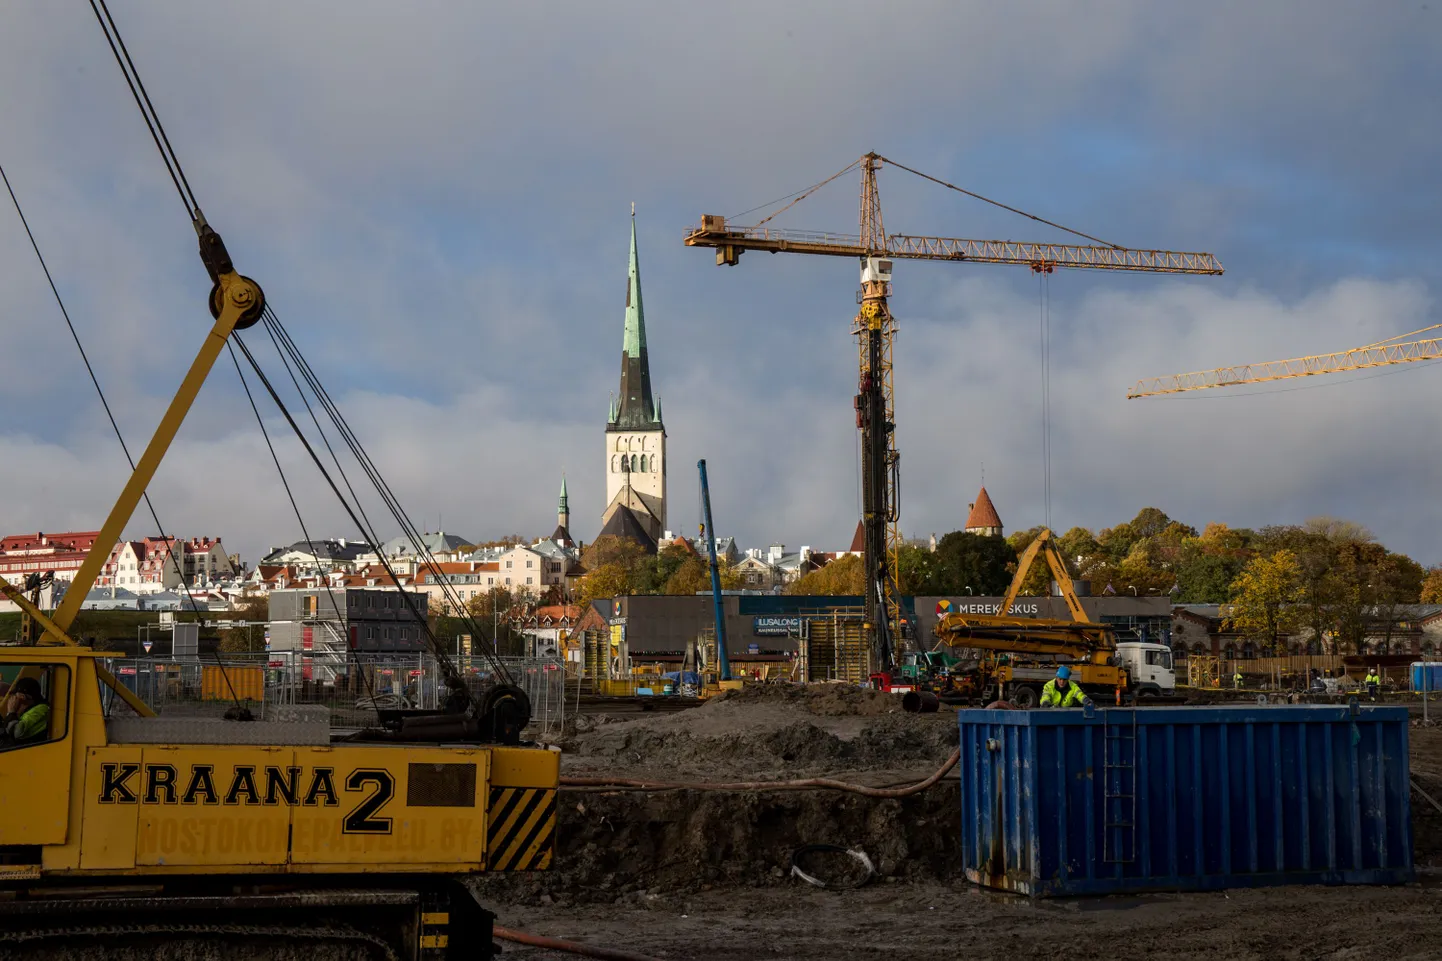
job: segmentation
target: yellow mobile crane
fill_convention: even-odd
[[[1073,680],[1094,697],[1136,700],[1172,696],[1176,684],[1168,646],[1142,641],[1118,641],[1114,627],[1089,620],[1051,531],[1044,528],[1019,558],[1017,571],[996,614],[984,615],[955,612],[943,615],[933,631],[940,642],[955,648],[972,648],[984,653],[973,672],[960,672],[959,685],[985,702],[1003,697],[1026,709],[1039,703],[1041,687],[1054,676],[1060,663],[1070,666]],[[1070,615],[1070,619],[1028,618],[1010,613],[1037,556],[1044,558]]]
[[[236,270],[220,236],[205,220],[191,194],[187,203],[211,285],[209,305],[214,324],[59,606],[48,617],[27,592],[0,579],[0,591],[24,610],[33,644],[0,648],[0,676],[11,683],[5,702],[16,721],[0,738],[0,952],[12,945],[91,937],[268,936],[303,944],[319,940],[356,942],[389,957],[492,958],[492,915],[478,904],[463,881],[480,872],[549,868],[554,849],[559,754],[519,742],[531,708],[524,692],[509,683],[498,660],[489,683],[464,676],[426,632],[450,691],[445,711],[392,713],[376,728],[339,737],[324,724],[159,717],[106,668],[108,653],[77,644],[69,629],[222,350],[234,341],[250,357],[237,335],[267,316],[262,287]],[[178,186],[185,182],[156,118],[146,115]],[[135,718],[109,717],[104,688],[134,709]],[[139,84],[123,45],[106,31],[129,82]],[[141,85],[135,101],[150,103]]]
[[[872,671],[888,672],[896,662],[902,619],[896,575],[899,544],[899,452],[896,445],[892,359],[896,320],[888,307],[894,260],[927,260],[1028,266],[1037,273],[1049,274],[1058,268],[1104,269],[1136,272],[1220,275],[1224,269],[1212,254],[1121,247],[1013,208],[905,166],[872,152],[825,180],[801,192],[782,209],[751,226],[732,225],[721,215],[705,215],[684,237],[685,246],[716,248],[716,265],[734,266],[747,250],[854,258],[860,265],[859,311],[851,325],[859,347],[859,387],[854,399],[857,426],[861,434],[862,519],[865,590],[865,627],[871,643]],[[971,197],[1094,242],[1090,246],[888,234],[884,228],[876,175],[884,163]],[[771,228],[765,224],[830,182],[857,168],[861,169],[860,236]]]

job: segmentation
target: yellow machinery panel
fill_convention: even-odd
[[[89,871],[112,870],[128,870],[135,866],[139,804],[126,802],[123,796],[104,796],[103,800],[96,798],[106,777],[117,779],[127,770],[139,771],[142,763],[142,749],[139,745],[92,749],[87,752],[83,812],[81,820],[81,841],[80,869]]]
[[[298,805],[291,808],[293,823],[292,861],[298,865],[350,867],[442,865],[452,871],[479,871],[483,854],[484,792],[490,766],[490,749],[407,746],[295,748],[296,763],[303,772],[305,791]]]
[[[514,867],[541,867],[553,847],[558,758],[554,752],[535,749],[465,748],[377,745],[324,747],[196,746],[99,747],[88,752],[81,870],[133,870],[180,867],[231,873],[239,870],[354,871],[440,869],[461,872],[482,870],[487,844],[487,806],[494,797],[505,807],[506,862]],[[487,790],[494,754],[505,755],[506,784]]]

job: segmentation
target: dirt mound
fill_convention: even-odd
[[[789,873],[791,852],[806,844],[827,843],[863,849],[883,876],[911,880],[951,880],[959,873],[959,792],[956,784],[944,784],[906,799],[880,800],[828,791],[731,794],[696,792],[565,792],[560,806],[555,869],[543,873],[490,876],[474,882],[483,897],[502,902],[546,897],[558,903],[624,901],[627,897],[680,895],[715,888],[796,885]]]
[[[769,702],[790,705],[820,716],[875,716],[901,712],[900,697],[873,689],[841,684],[792,685],[788,684],[752,684],[737,690],[727,691],[709,700],[703,710],[719,704]]]
[[[951,724],[905,717],[879,718],[848,737],[803,720],[775,726],[712,730],[637,724],[607,725],[566,745],[571,757],[591,767],[603,759],[607,770],[644,770],[650,772],[669,772],[667,776],[746,777],[768,776],[789,777],[843,770],[865,769],[892,770],[938,765],[954,746],[955,731]]]

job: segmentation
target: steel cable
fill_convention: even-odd
[[[199,216],[200,209],[176,154],[172,147],[131,57],[104,0],[90,0],[90,4],[152,137],[172,180],[192,222]]]
[[[35,254],[91,381],[96,390],[108,420],[132,472],[135,470],[135,463],[89,358],[66,306],[59,292],[47,263],[5,171],[0,164],[0,174],[23,228]],[[175,564],[177,575],[190,603],[192,612],[200,615],[200,625],[204,627],[206,619],[195,599],[183,571],[180,558],[171,541],[166,541],[171,557]],[[159,538],[166,538],[165,528],[161,524],[147,490],[141,493]]]
[[[901,164],[881,156],[881,161],[924,179],[1018,215],[1118,250],[1123,250],[1127,248],[1060,224],[984,196]]]
[[[274,312],[270,310],[266,321],[269,329],[277,336],[322,407],[393,517],[424,563],[439,575],[438,562],[388,484],[322,384]],[[484,637],[477,622],[473,619],[453,585],[442,576],[436,580],[442,592],[474,635]],[[481,652],[502,679],[509,681],[509,675],[498,658],[493,639],[493,650]]]

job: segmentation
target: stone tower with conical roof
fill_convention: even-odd
[[[969,514],[964,528],[965,532],[988,536],[1003,536],[1002,522],[988,493],[983,485],[975,502],[969,505]]]
[[[629,510],[654,541],[660,539],[666,527],[666,433],[661,417],[659,398],[653,397],[639,268],[634,209],[633,204],[631,230],[629,277],[626,303],[619,397],[612,401],[606,428],[607,486],[608,505],[602,520],[604,529],[619,509]]]

